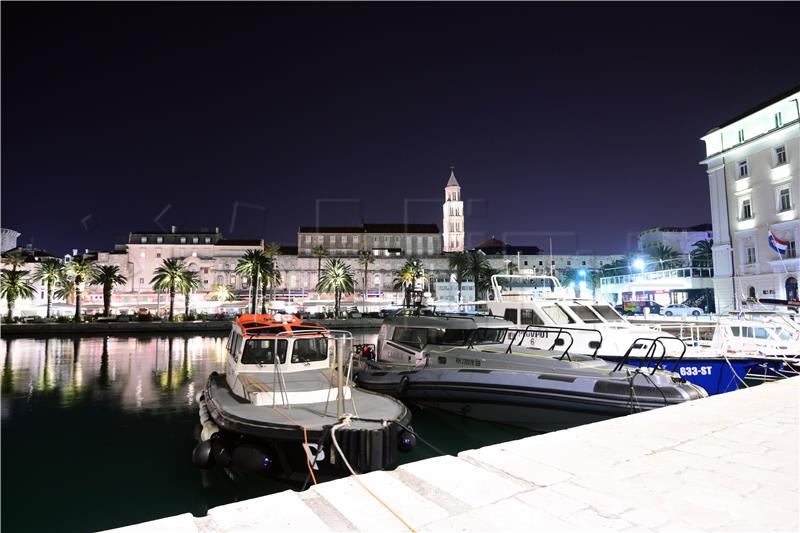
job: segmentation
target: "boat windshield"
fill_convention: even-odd
[[[328,353],[328,338],[315,337],[317,338],[299,338],[294,341],[291,359],[291,363],[301,363],[323,361],[327,359]]]
[[[602,320],[596,315],[587,307],[580,304],[570,306],[570,309],[585,323],[598,323]]]
[[[274,364],[276,351],[281,363],[285,363],[286,357],[287,341],[284,339],[261,339],[256,338],[247,340],[241,358],[241,364]]]
[[[471,342],[474,345],[487,344],[496,344],[503,343],[505,338],[506,332],[506,328],[488,328],[468,329],[440,329],[439,328],[429,330],[428,340],[431,344],[461,346],[467,345]]]
[[[609,322],[624,322],[624,320],[617,314],[615,310],[608,305],[594,305],[592,308],[604,319]]]

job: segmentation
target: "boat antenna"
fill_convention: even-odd
[[[550,258],[550,274],[552,277],[554,266],[553,257],[552,240],[552,236],[549,237]]]

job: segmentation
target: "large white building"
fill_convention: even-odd
[[[639,233],[638,238],[638,250],[641,252],[649,253],[660,245],[671,248],[680,254],[685,255],[691,254],[694,249],[694,244],[700,241],[709,240],[713,240],[713,233],[711,224],[701,224],[696,226],[684,227],[660,227],[650,228]]]
[[[713,253],[715,273],[714,284],[717,312],[740,308],[741,302],[751,299],[797,300],[797,283],[800,261],[797,257],[796,244],[800,237],[800,223],[798,215],[800,188],[800,87],[796,87],[710,130],[701,140],[705,141],[707,157],[699,163],[706,165],[709,182],[714,242]],[[779,240],[789,243],[787,252],[782,256],[769,245],[768,230]]]

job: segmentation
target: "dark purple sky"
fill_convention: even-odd
[[[707,178],[698,162],[705,155],[700,137],[710,128],[797,84],[797,35],[790,22],[800,17],[797,3],[431,4],[132,3],[48,4],[35,2],[2,4],[2,225],[23,232],[20,241],[61,253],[73,248],[109,248],[126,240],[129,230],[218,227],[228,236],[294,243],[299,225],[404,221],[441,223],[442,190],[453,162],[466,203],[468,243],[475,244],[492,234],[515,244],[537,244],[545,249],[552,233],[556,251],[619,252],[635,244],[630,235],[654,225],[691,225],[710,221]]]

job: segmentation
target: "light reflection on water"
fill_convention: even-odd
[[[2,424],[2,511],[0,527],[3,531],[84,531],[105,529],[188,512],[201,517],[211,507],[287,489],[282,484],[262,479],[231,480],[221,471],[200,472],[191,465],[191,455],[199,430],[195,393],[201,390],[209,373],[224,369],[225,338],[194,336],[145,337],[137,336],[3,340],[0,385],[0,416]],[[528,435],[524,431],[413,408],[413,426],[427,440],[448,454]],[[436,455],[429,449],[419,445],[414,452],[400,457],[402,463]],[[47,501],[47,512],[42,512],[42,502]]]

